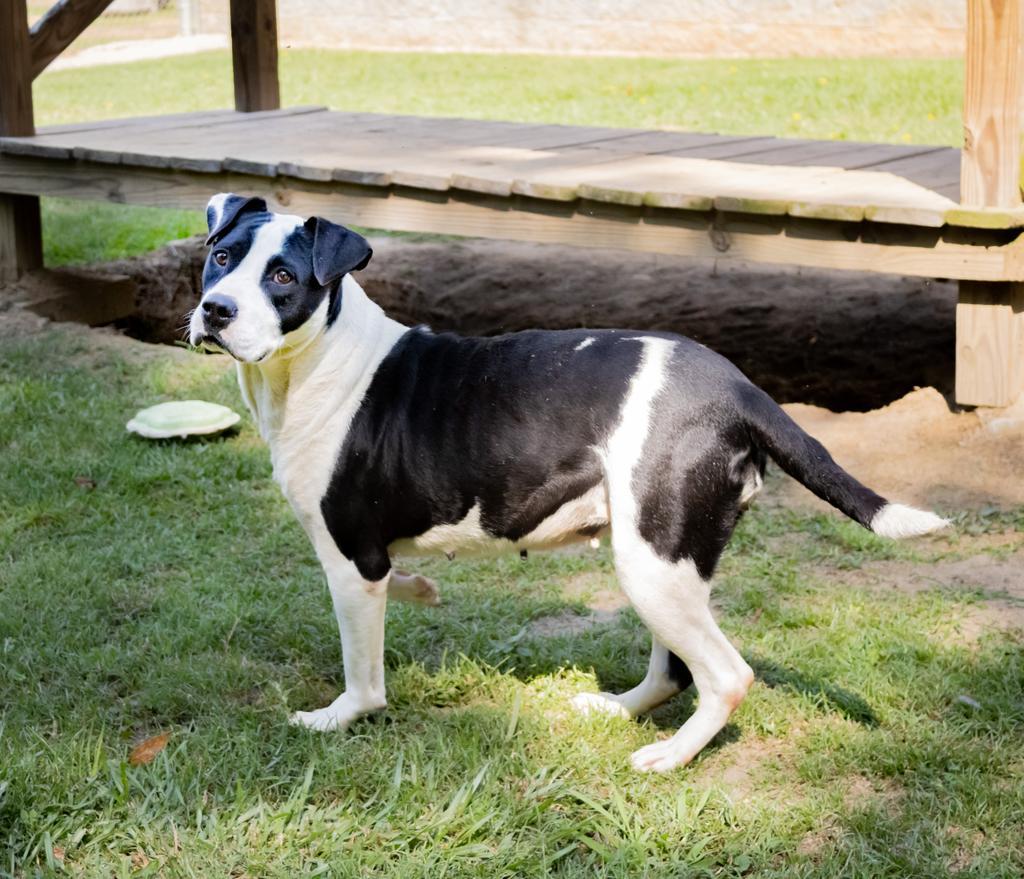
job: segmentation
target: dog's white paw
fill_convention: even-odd
[[[431,579],[418,574],[411,574],[404,571],[393,571],[388,584],[388,596],[394,600],[431,606],[439,606],[441,602],[440,592],[437,583]]]
[[[344,730],[356,719],[367,714],[383,709],[385,704],[356,705],[347,693],[342,693],[331,705],[312,711],[296,711],[289,718],[289,723],[296,726],[302,726],[311,730],[323,732]]]
[[[631,719],[631,714],[615,695],[608,693],[581,693],[572,698],[572,704],[575,709],[584,715],[601,714],[621,717]]]
[[[290,715],[289,721],[291,725],[304,727],[314,731],[325,732],[345,729],[353,718],[348,718],[339,713],[334,711],[329,706],[324,708],[312,711],[297,711]]]
[[[653,743],[638,750],[631,755],[631,764],[636,771],[646,771],[665,772],[688,763],[692,757],[687,755],[678,742],[671,738],[666,740]]]

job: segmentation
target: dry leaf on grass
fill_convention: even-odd
[[[146,765],[152,762],[156,757],[166,746],[171,736],[169,731],[146,739],[132,749],[129,756],[129,764],[133,766]]]

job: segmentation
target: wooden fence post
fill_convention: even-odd
[[[230,0],[230,12],[235,101],[236,110],[244,112],[272,110],[280,108],[276,11],[276,0]]]
[[[961,170],[961,202],[971,207],[1021,207],[1021,154],[1022,42],[1021,37],[1023,0],[968,0],[967,38],[963,119],[964,135]],[[966,405],[1007,406],[1024,392],[1024,283],[960,282],[956,321],[956,401]]]
[[[26,0],[0,0],[0,136],[34,135],[34,129],[31,85],[32,80]],[[42,266],[42,245],[39,201],[38,197],[0,193],[0,282],[15,280],[24,272]]]

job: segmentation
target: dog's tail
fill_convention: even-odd
[[[856,480],[837,464],[822,444],[808,434],[763,391],[752,384],[744,383],[737,389],[742,413],[755,442],[788,474],[818,496],[866,528],[882,536],[897,539],[922,535],[944,528],[949,522],[933,513],[890,502]]]

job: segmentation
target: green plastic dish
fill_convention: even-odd
[[[215,434],[226,430],[240,421],[240,415],[225,406],[198,400],[187,400],[162,403],[139,411],[126,425],[127,430],[151,439],[182,438],[190,436]]]

